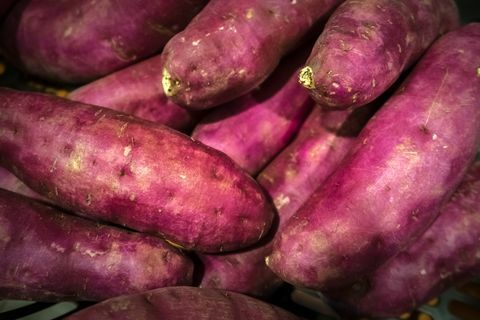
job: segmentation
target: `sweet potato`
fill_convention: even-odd
[[[166,0],[162,1],[142,0],[123,0],[119,1],[101,0],[92,1],[76,0],[20,0],[10,13],[1,27],[0,40],[4,52],[11,62],[32,74],[50,80],[72,83],[81,83],[90,81],[112,72],[158,52],[173,35],[182,30],[193,17],[205,4],[207,0]]]
[[[130,232],[114,227],[98,224],[83,218],[67,215],[53,208],[31,199],[0,188],[0,254],[2,258],[0,265],[0,298],[23,299],[42,301],[57,301],[69,299],[97,301],[125,294],[132,294],[155,288],[178,285],[188,285],[192,282],[193,263],[178,250],[170,246],[159,238]]]
[[[435,219],[443,202],[448,199],[463,177],[469,164],[473,161],[480,138],[480,78],[480,24],[470,24],[447,34],[431,47],[403,84],[364,128],[351,151],[340,166],[290,219],[276,238],[272,254],[267,259],[268,266],[283,279],[293,284],[322,290],[349,284],[358,278],[371,272],[418,238]]]
[[[165,126],[142,120],[110,109],[84,104],[45,94],[21,92],[0,88],[0,165],[12,172],[35,191],[47,197],[60,206],[86,216],[127,226],[135,230],[160,235],[188,249],[217,252],[242,248],[259,240],[269,229],[273,216],[272,208],[258,184],[225,155]]]
[[[454,0],[437,0],[429,1],[407,0],[394,1],[388,0],[346,0],[331,16],[317,41],[305,66],[300,73],[300,81],[310,92],[313,98],[320,104],[334,108],[342,108],[362,106],[376,98],[390,87],[404,70],[415,62],[438,36],[457,27],[459,23],[459,16]]]
[[[480,161],[473,165],[449,202],[443,206],[439,216],[428,230],[406,251],[399,254],[382,266],[362,282],[331,295],[335,296],[337,300],[346,304],[357,313],[366,314],[379,317],[397,316],[405,312],[409,312],[435,297],[451,286],[477,277],[480,272]]]
[[[161,56],[158,55],[118,71],[78,88],[70,93],[67,98],[81,102],[106,107],[127,113],[143,119],[166,125],[174,129],[186,132],[190,131],[197,120],[198,114],[187,110],[179,106],[173,102],[164,95],[161,83]]]
[[[300,318],[280,308],[241,294],[212,289],[203,289],[192,287],[178,287],[162,288],[148,291],[141,294],[118,297],[105,301],[82,310],[66,318],[65,320],[97,319],[102,320],[124,320],[131,319],[146,320],[163,319],[167,320],[196,319],[249,320],[296,320]]]
[[[226,154],[250,174],[255,175],[280,151],[291,141],[312,108],[313,102],[306,91],[298,84],[296,74],[299,67],[304,63],[306,56],[306,52],[297,52],[293,55],[283,60],[275,72],[257,89],[231,102],[225,104],[214,110],[198,123],[192,134],[193,138]]]
[[[44,201],[48,201],[48,199],[40,195],[31,189],[27,186],[20,180],[11,173],[4,168],[0,167],[0,188],[14,192],[25,196],[31,198]]]
[[[297,46],[314,24],[330,13],[342,0],[275,1],[269,0],[211,0],[183,31],[174,36],[167,44],[162,54],[164,58],[163,85],[165,93],[178,103],[193,109],[204,109],[219,105],[247,93],[263,82],[274,69],[285,54]]]
[[[305,122],[295,140],[276,157],[258,176],[257,180],[265,189],[273,200],[279,215],[279,227],[280,231],[284,224],[297,210],[309,196],[334,170],[349,150],[360,129],[375,109],[373,105],[370,109],[364,108],[353,111],[348,110],[340,111],[325,112],[319,107],[315,108]],[[203,264],[203,272],[199,286],[224,289],[256,296],[268,296],[283,283],[265,264],[264,259],[272,250],[272,239],[277,229],[271,230],[269,235],[263,241],[254,247],[240,252],[217,255],[201,254],[200,258]]]

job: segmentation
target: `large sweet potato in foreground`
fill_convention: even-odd
[[[206,109],[234,99],[250,91],[266,79],[275,68],[284,55],[298,45],[310,29],[323,17],[332,11],[343,0],[315,0],[293,1],[263,0],[211,0],[183,31],[172,38],[167,44],[162,54],[164,58],[163,85],[165,93],[178,103],[193,109]]]
[[[193,263],[179,251],[158,238],[131,232],[114,227],[103,225],[78,217],[67,215],[53,208],[31,199],[0,188],[0,298],[23,299],[40,301],[81,300],[103,300],[120,295],[136,293],[155,288],[178,285],[188,285],[192,282]]]
[[[360,283],[331,294],[337,301],[348,305],[351,311],[358,313],[379,317],[396,316],[412,310],[438,295],[451,286],[477,277],[480,271],[480,162],[477,161],[447,204],[442,207],[440,215],[429,229],[406,251],[399,254],[382,266]]]
[[[361,106],[373,100],[379,96],[399,78],[400,74],[417,60],[438,36],[457,27],[459,23],[458,11],[454,0],[435,0],[429,1],[407,0],[394,1],[390,0],[347,0],[333,13],[317,41],[305,66],[300,73],[300,81],[310,92],[312,96],[319,104],[335,108],[343,108]]]
[[[51,80],[73,83],[87,82],[119,69],[158,52],[173,35],[182,30],[193,17],[205,4],[207,0],[121,0],[117,1],[105,0],[88,1],[82,0],[20,0],[10,13],[1,27],[0,38],[2,49],[9,60],[33,75]]]
[[[469,165],[473,160],[480,141],[480,54],[480,23],[468,25],[447,34],[432,46],[399,89],[376,114],[362,131],[352,150],[339,167],[327,180],[287,222],[283,230],[277,235],[272,253],[267,260],[269,267],[282,278],[291,283],[311,288],[322,289],[349,284],[362,276],[371,272],[418,238],[435,219],[442,203],[448,199],[461,180]]]
[[[185,109],[179,106],[166,97],[163,91],[161,81],[162,78],[161,55],[156,56],[113,73],[76,89],[68,95],[69,99],[83,103],[96,105],[109,108],[130,114],[143,119],[162,124],[177,130],[187,132],[191,130],[196,122],[199,115]]]
[[[239,249],[258,241],[269,229],[273,216],[271,205],[256,182],[223,154],[167,127],[149,122],[108,109],[84,104],[44,94],[22,92],[0,88],[0,164],[12,172],[30,187],[59,205],[88,217],[109,221],[140,231],[160,235],[186,248],[211,252]]]
[[[353,112],[348,110],[340,111],[325,112],[319,107],[315,108],[305,122],[294,141],[277,156],[257,177],[257,181],[262,185],[273,200],[279,215],[278,228],[273,228],[267,237],[253,248],[246,249],[240,252],[229,253],[220,255],[213,255],[201,254],[200,258],[203,264],[203,272],[199,286],[224,289],[256,296],[267,296],[283,283],[265,264],[264,259],[272,251],[272,238],[314,191],[334,170],[353,145],[356,136],[369,117],[376,108],[372,107],[359,109]]]
[[[153,290],[141,294],[119,297],[102,302],[80,311],[66,318],[66,320],[88,320],[92,319],[105,320],[125,320],[129,319],[144,320],[154,320],[158,319],[167,320],[204,319],[239,320],[300,320],[296,316],[280,308],[241,294],[220,290],[189,287],[173,287]]]

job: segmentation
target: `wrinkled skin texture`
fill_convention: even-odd
[[[330,294],[338,301],[344,303],[357,313],[379,317],[397,316],[410,311],[442,293],[447,288],[478,276],[480,268],[480,162],[476,162],[468,172],[462,183],[449,201],[442,208],[439,216],[428,230],[407,250],[399,254],[378,269],[359,284]]]
[[[353,111],[340,111],[326,112],[316,106],[301,128],[298,135],[258,176],[257,180],[265,189],[273,200],[279,216],[279,230],[285,223],[300,207],[314,191],[334,170],[350,149],[357,135],[375,108],[371,107]],[[283,283],[265,264],[265,258],[272,251],[272,238],[277,230],[273,229],[264,241],[251,248],[238,253],[219,255],[200,255],[204,270],[199,286],[224,289],[256,296],[268,296]]]
[[[217,106],[249,92],[266,79],[274,70],[284,55],[297,46],[312,27],[335,8],[343,0],[316,0],[294,1],[260,0],[211,0],[186,28],[169,41],[162,54],[165,59],[164,74],[164,92],[178,103],[193,109],[205,109]]]
[[[304,63],[307,49],[305,52],[297,52],[283,60],[275,72],[257,89],[231,102],[224,104],[207,115],[194,129],[192,137],[201,142],[225,153],[251,175],[255,175],[279,152],[289,143],[297,132],[312,108],[313,102],[306,91],[297,82],[296,72],[299,66]]]
[[[399,89],[376,114],[362,131],[352,150],[339,167],[307,201],[297,213],[289,219],[281,233],[277,234],[272,254],[267,259],[268,266],[283,279],[293,284],[321,290],[350,284],[375,269],[409,245],[424,232],[436,217],[443,202],[450,197],[473,160],[480,141],[480,71],[480,24],[472,24],[445,35],[432,46]]]
[[[192,319],[205,320],[210,319],[233,320],[300,320],[296,316],[280,308],[241,294],[221,290],[209,289],[203,289],[192,287],[172,287],[148,291],[139,295],[124,296],[108,300],[80,311],[66,318],[65,320],[81,320],[85,319],[112,320],[151,320],[162,319],[175,320]]]
[[[0,265],[0,298],[21,299],[41,301],[84,300],[99,301],[120,295],[137,293],[160,287],[180,285],[188,285],[192,282],[193,263],[179,251],[158,238],[131,232],[114,227],[103,225],[81,218],[68,215],[44,204],[0,188],[0,254],[2,258]]]
[[[185,132],[189,131],[197,121],[198,115],[179,106],[166,97],[163,91],[161,80],[162,76],[161,69],[162,71],[160,54],[151,58],[128,67],[76,89],[69,94],[68,98],[72,100],[109,108],[130,114],[143,119],[162,124],[174,129]]]
[[[92,1],[78,0],[19,0],[2,25],[0,38],[2,49],[9,60],[29,73],[39,77],[54,81],[70,83],[84,83],[100,77],[147,57],[161,50],[165,44],[173,35],[182,30],[193,17],[205,4],[206,0],[166,0],[162,1],[142,0],[96,0]]]
[[[390,87],[405,69],[413,64],[439,35],[459,26],[459,16],[454,0],[429,0],[425,1],[411,0],[347,0],[333,13],[316,43],[306,64],[312,73],[303,81],[314,99],[319,103],[333,109],[362,106],[378,97]]]
[[[273,210],[257,183],[237,166],[225,155],[167,127],[149,122],[108,109],[84,104],[48,95],[0,89],[0,164],[12,172],[35,191],[49,198],[52,202],[85,216],[127,226],[135,230],[159,235],[188,249],[210,252],[218,252],[243,248],[254,243],[267,233],[273,218]]]

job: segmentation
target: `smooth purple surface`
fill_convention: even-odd
[[[205,4],[206,0],[120,0],[116,1],[106,0],[87,1],[83,0],[19,0],[1,27],[0,38],[2,48],[8,59],[33,75],[51,80],[72,83],[83,83],[105,75],[158,52],[173,35],[182,30],[193,17]]]
[[[128,67],[76,89],[68,95],[68,99],[109,108],[127,113],[143,119],[166,125],[174,129],[186,132],[192,129],[193,125],[197,122],[198,114],[187,110],[179,106],[173,102],[164,95],[161,82],[162,76],[161,60],[159,55],[151,58]]]
[[[303,125],[298,135],[258,176],[257,180],[265,189],[273,201],[279,215],[278,228],[282,228],[286,221],[291,217],[313,192],[334,170],[350,149],[359,131],[370,115],[373,110],[359,112],[343,111],[324,112],[318,105],[312,112]],[[274,234],[275,228],[264,241],[253,248],[242,252],[222,255],[200,255],[204,268],[200,286],[205,287],[220,288],[256,296],[267,296],[280,286],[283,282],[265,264],[265,258],[272,250],[272,238]]]
[[[80,311],[66,318],[68,320],[96,319],[101,320],[155,320],[159,319],[174,320],[194,319],[203,320],[210,319],[233,320],[300,320],[296,316],[280,308],[241,294],[220,290],[189,287],[172,287],[148,291],[139,295],[124,296],[108,300]]]
[[[96,223],[82,218],[71,216],[33,200],[0,188],[0,298],[42,301],[81,300],[103,300],[120,295],[137,293],[160,287],[180,285],[188,285],[192,282],[193,263],[178,250],[168,245],[160,239]]]
[[[290,56],[283,60],[277,69],[260,87],[245,95],[221,106],[211,112],[197,124],[192,134],[195,139],[226,154],[250,174],[254,176],[279,152],[290,142],[311,110],[313,103],[307,91],[298,83],[296,73],[301,64],[306,60],[306,54],[302,51]]]
[[[227,251],[245,247],[259,240],[269,229],[273,216],[272,208],[258,184],[225,155],[165,126],[154,124],[113,110],[80,103],[44,94],[22,92],[0,88],[0,164],[12,172],[30,187],[59,205],[86,216],[127,226],[133,229],[162,236],[186,248],[210,252]]]
[[[439,216],[428,230],[407,250],[399,254],[378,269],[365,280],[353,287],[342,290],[333,294],[337,301],[347,304],[358,313],[380,317],[395,316],[411,311],[437,296],[449,287],[478,276],[480,269],[480,162],[478,161],[468,172],[462,183],[449,201],[442,208]]]
[[[388,89],[406,68],[412,65],[439,35],[458,27],[459,23],[458,11],[454,0],[430,0],[426,1],[410,0],[393,1],[389,0],[347,0],[333,13],[316,43],[306,64],[313,72],[313,84],[315,88],[310,90],[312,97],[320,104],[334,108],[358,107],[372,101]]]
[[[247,93],[264,81],[280,62],[281,57],[298,45],[309,30],[343,0],[316,0],[294,1],[262,0],[211,0],[186,28],[168,42],[162,54],[165,59],[164,72],[167,88],[166,94],[178,103],[193,109],[204,109],[214,107]]]
[[[443,37],[431,47],[400,88],[376,114],[362,131],[352,150],[339,167],[327,180],[288,221],[281,233],[277,235],[272,254],[268,259],[268,266],[283,279],[293,284],[321,290],[348,284],[369,273],[403,249],[420,236],[436,217],[441,205],[454,191],[475,155],[480,139],[480,78],[479,74],[480,58],[480,24],[471,24]]]

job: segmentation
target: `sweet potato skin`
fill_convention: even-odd
[[[178,250],[170,246],[159,238],[131,232],[114,227],[103,225],[78,217],[67,215],[53,208],[31,199],[0,188],[0,249],[2,260],[0,267],[0,298],[36,300],[36,301],[89,300],[97,301],[125,294],[132,294],[155,288],[178,285],[188,285],[192,282],[193,263]]]
[[[96,319],[101,320],[121,320],[134,319],[143,320],[166,319],[211,319],[234,320],[296,320],[300,318],[280,308],[241,294],[220,290],[177,286],[179,287],[162,288],[148,291],[141,294],[119,297],[105,301],[82,310],[66,318],[68,320]]]
[[[333,13],[317,41],[305,66],[300,73],[300,81],[310,92],[313,98],[320,104],[334,108],[358,107],[372,101],[388,89],[406,68],[413,64],[439,35],[459,26],[459,13],[454,0],[419,1],[415,0],[392,1],[388,0],[369,0],[363,1],[347,0]]]
[[[80,102],[105,107],[127,113],[143,119],[162,124],[177,130],[184,132],[189,132],[198,120],[199,114],[185,109],[176,104],[165,96],[161,83],[161,56],[157,55],[144,61],[135,64],[106,76],[76,89],[68,95],[69,99]]]
[[[48,199],[40,195],[31,189],[27,186],[20,180],[7,170],[1,167],[0,168],[0,188],[23,195],[27,197],[32,198],[43,201],[48,201]]]
[[[12,172],[30,187],[59,205],[83,215],[127,226],[135,230],[160,235],[188,249],[211,252],[239,249],[258,241],[269,229],[273,216],[272,208],[258,184],[225,155],[167,127],[149,122],[108,109],[79,103],[48,95],[0,89],[0,164]]]
[[[134,0],[111,1],[107,0],[88,1],[78,0],[20,0],[7,17],[1,29],[1,38],[2,48],[9,60],[30,73],[42,78],[69,83],[84,83],[112,72],[158,52],[173,35],[181,30],[205,4],[206,0],[168,0],[164,1]]]
[[[280,58],[296,46],[317,21],[318,21],[343,0],[272,1],[256,0],[211,0],[184,30],[172,38],[167,44],[162,54],[164,58],[164,92],[176,102],[193,109],[204,109],[214,107],[247,93],[264,81],[280,62]]]
[[[356,136],[376,107],[358,109],[354,111],[348,110],[327,112],[316,106],[300,129],[298,136],[258,175],[257,180],[273,200],[279,216],[278,228],[272,229],[265,239],[254,247],[242,251],[220,255],[199,255],[204,267],[200,287],[217,288],[262,297],[268,296],[283,283],[265,264],[265,257],[269,255],[272,249],[272,238],[315,190],[334,170],[352,146]]]
[[[397,316],[401,314],[412,310],[438,295],[451,286],[476,277],[480,271],[480,164],[478,160],[468,172],[462,183],[449,201],[442,208],[439,216],[428,230],[407,250],[399,254],[378,269],[360,284],[331,294],[338,301],[346,304],[357,313],[379,317]]]
[[[297,52],[283,60],[274,73],[257,89],[231,102],[224,104],[211,112],[197,124],[192,134],[193,138],[226,154],[250,174],[254,176],[279,152],[291,141],[310,112],[313,106],[313,102],[306,91],[298,84],[296,74],[298,69],[305,60],[307,53],[306,48],[303,52]]]
[[[269,267],[282,278],[293,284],[322,290],[349,284],[358,278],[370,272],[403,249],[420,236],[436,217],[442,203],[449,197],[460,182],[468,166],[473,160],[480,141],[480,105],[477,98],[480,94],[479,70],[480,24],[471,24],[444,36],[432,46],[400,88],[376,114],[362,131],[352,150],[339,167],[287,223],[281,233],[277,235],[272,254],[267,260]]]

